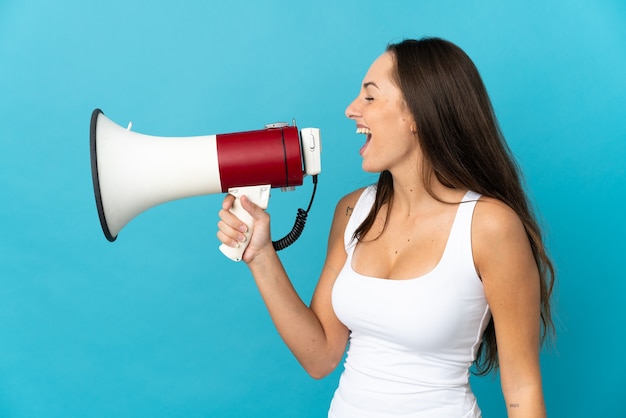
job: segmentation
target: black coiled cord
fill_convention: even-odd
[[[284,237],[276,241],[273,241],[273,246],[276,251],[282,250],[286,248],[292,244],[299,238],[302,233],[306,223],[307,217],[312,205],[315,196],[317,185],[317,175],[312,176],[314,186],[310,202],[306,211],[300,208],[299,207],[295,222],[291,231]]]

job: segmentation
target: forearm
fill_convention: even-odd
[[[313,377],[320,378],[327,374],[335,368],[341,357],[334,354],[326,337],[324,329],[317,315],[300,298],[288,277],[275,251],[269,250],[260,253],[248,265],[272,319],[279,333],[286,344],[300,363]]]
[[[546,410],[541,385],[528,385],[530,386],[520,387],[510,391],[505,395],[505,399],[507,410],[508,418],[546,418]]]

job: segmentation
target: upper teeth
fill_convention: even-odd
[[[357,127],[356,133],[361,134],[371,134],[371,132],[369,128],[361,127]]]

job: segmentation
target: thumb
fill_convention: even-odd
[[[267,215],[264,209],[259,206],[255,203],[246,195],[242,195],[240,198],[241,207],[249,213],[255,221],[265,217]]]

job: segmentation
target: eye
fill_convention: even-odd
[[[375,99],[372,97],[365,97],[364,99],[369,102],[373,101]]]

